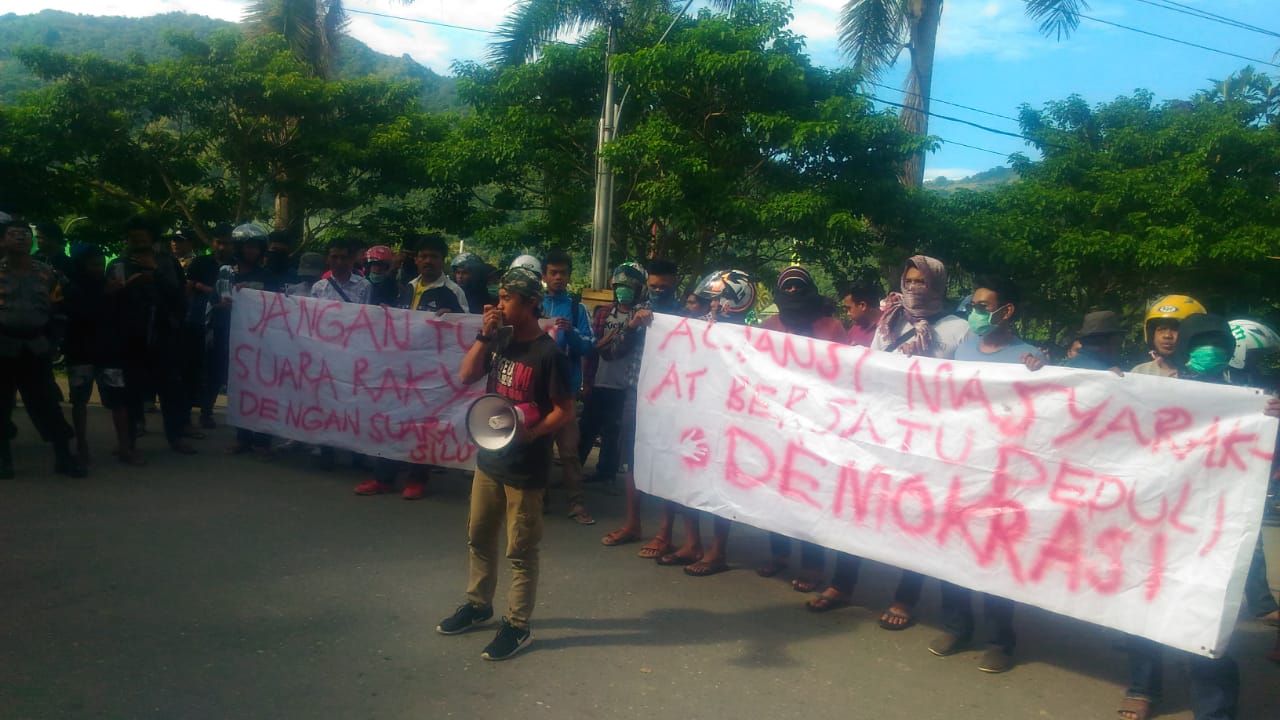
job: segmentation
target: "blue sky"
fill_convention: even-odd
[[[1041,36],[1024,14],[1022,0],[947,0],[943,11],[933,97],[1012,117],[1023,102],[1035,106],[1076,93],[1093,102],[1107,101],[1141,87],[1153,91],[1158,99],[1183,98],[1242,67],[1248,62],[1086,20],[1072,37],[1060,42]],[[1090,16],[1279,64],[1280,39],[1160,9],[1139,0],[1090,0]],[[444,75],[453,61],[481,59],[491,36],[480,33],[352,13],[351,33],[377,50],[394,55],[407,54]],[[997,154],[946,143],[927,160],[927,175],[957,178],[1004,163],[1006,154],[1027,149],[1022,141],[935,118],[929,130],[943,139],[984,148]],[[418,0],[408,6],[391,0],[346,0],[348,8],[488,30],[495,28],[514,4],[513,0]],[[238,0],[32,0],[19,13],[51,8],[87,14],[136,16],[173,11],[191,12],[236,21],[248,3]],[[817,63],[835,67],[843,62],[836,45],[837,16],[845,0],[800,0],[794,3],[794,31],[807,37],[809,53]],[[1175,0],[1185,4],[1280,33],[1280,17],[1276,0]],[[1016,122],[935,103],[933,111],[1016,133]],[[884,84],[900,88],[903,71],[898,66],[885,78]],[[878,88],[876,95],[892,101],[902,100],[899,91]],[[1258,69],[1280,78],[1280,67],[1258,65]]]

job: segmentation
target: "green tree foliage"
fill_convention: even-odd
[[[235,33],[223,33],[203,42],[188,36],[174,39],[180,55],[171,61],[121,63],[88,56],[73,57],[36,49],[20,53],[25,63],[51,85],[32,95],[22,107],[4,109],[0,127],[21,150],[12,155],[15,185],[35,188],[23,209],[38,208],[48,214],[86,215],[105,224],[137,210],[202,229],[214,222],[265,217],[271,196],[289,191],[309,210],[302,223],[306,237],[348,222],[354,212],[431,187],[425,157],[446,132],[441,118],[417,112],[415,86],[368,79],[329,82],[317,77],[295,57],[279,35],[244,41]]]
[[[1154,297],[1173,292],[1192,294],[1218,313],[1266,315],[1280,306],[1280,284],[1276,283],[1276,261],[1266,259],[1280,254],[1280,128],[1255,124],[1248,104],[1221,104],[1204,99],[1156,104],[1147,92],[1091,107],[1077,96],[1048,104],[1041,110],[1023,107],[1020,124],[1044,157],[1037,163],[1021,157],[1014,165],[1022,180],[986,193],[961,191],[945,197],[930,195],[920,198],[927,209],[911,232],[924,239],[926,250],[968,271],[1006,273],[1020,281],[1043,323],[1041,335],[1060,342],[1086,311],[1102,308],[1120,310],[1138,319]]]
[[[506,67],[466,64],[458,66],[459,94],[474,110],[462,119],[437,160],[436,176],[453,188],[454,210],[444,225],[457,232],[476,235],[499,250],[515,250],[534,245],[571,247],[581,242],[591,213],[596,123],[601,96],[599,69],[603,50],[592,46],[550,45],[536,62]]]
[[[694,271],[714,263],[737,262],[755,268],[798,259],[842,269],[859,260],[879,237],[871,222],[890,222],[905,212],[906,194],[894,177],[894,168],[923,141],[903,131],[892,116],[873,113],[867,102],[854,96],[853,76],[812,67],[799,40],[785,30],[789,12],[781,5],[742,6],[728,16],[708,13],[679,22],[664,44],[656,45],[657,36],[671,21],[651,23],[655,33],[641,48],[615,56],[621,86],[631,87],[618,138],[605,151],[619,174],[613,257],[620,259],[663,255]],[[512,66],[461,66],[460,94],[476,109],[449,143],[444,175],[461,188],[488,186],[465,214],[467,229],[480,231],[485,241],[506,251],[528,246],[559,246],[585,250],[591,217],[596,123],[601,94],[598,78],[606,40],[602,31],[579,46],[547,45],[535,61]]]
[[[695,268],[727,260],[758,269],[796,260],[824,265],[835,274],[866,256],[879,237],[872,225],[893,222],[905,209],[905,194],[894,178],[895,168],[926,141],[903,130],[891,116],[875,113],[866,99],[856,96],[853,74],[814,68],[804,54],[802,41],[785,29],[790,17],[787,6],[764,4],[754,8],[740,7],[729,16],[703,13],[694,21],[681,22],[663,45],[618,56],[619,73],[633,87],[631,102],[638,118],[605,150],[624,181],[618,194],[623,225],[617,239],[625,256],[666,255]]]

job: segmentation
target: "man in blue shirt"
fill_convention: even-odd
[[[555,320],[554,338],[561,351],[568,356],[570,369],[570,389],[575,398],[580,391],[582,382],[582,361],[593,349],[594,341],[589,312],[567,291],[572,272],[572,258],[567,252],[557,250],[549,253],[543,263],[546,292],[542,302],[542,315]],[[585,526],[595,522],[586,509],[581,464],[579,458],[579,432],[577,423],[571,422],[561,428],[555,439],[561,463],[564,484],[568,497],[568,516]]]
[[[1040,351],[1020,339],[1011,324],[1022,298],[1020,291],[1012,281],[1002,277],[979,278],[973,295],[968,320],[970,330],[956,350],[954,360],[1023,364],[1033,371],[1045,366],[1045,358]],[[971,590],[943,580],[941,587],[944,632],[930,644],[929,649],[935,656],[946,657],[960,651],[972,638],[975,628]],[[995,673],[1004,672],[1011,668],[1015,637],[1012,624],[1015,602],[1005,598],[983,594],[984,614],[988,625],[989,641],[978,667],[982,672]]]

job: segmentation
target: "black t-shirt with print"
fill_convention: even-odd
[[[518,405],[529,404],[536,406],[538,418],[543,419],[553,411],[555,399],[569,396],[569,371],[568,360],[548,334],[539,334],[536,339],[526,342],[507,342],[503,348],[501,338],[496,348],[489,355],[486,365],[488,371],[487,392],[501,395]],[[519,489],[539,489],[547,487],[553,437],[543,436],[528,444],[514,444],[501,451],[480,450],[477,456],[477,467],[498,482]]]

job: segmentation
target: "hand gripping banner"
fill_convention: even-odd
[[[1265,397],[1253,390],[1174,379],[1048,367],[1033,373],[1020,365],[952,362],[872,351],[741,326],[707,323],[659,315],[648,333],[639,387],[636,480],[639,489],[697,509],[1206,655],[1221,655],[1234,627],[1248,565],[1259,530],[1278,425],[1264,414]]]

